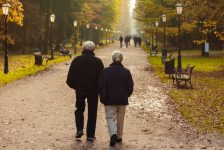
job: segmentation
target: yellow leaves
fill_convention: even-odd
[[[15,23],[20,26],[24,25],[23,24],[23,7],[22,3],[18,0],[12,0],[8,2],[10,5],[8,20],[10,22]],[[2,4],[5,2],[2,0],[0,0],[0,4]],[[0,22],[4,22],[4,20],[0,20]],[[2,15],[2,11],[0,14],[1,15]]]
[[[194,40],[193,42],[197,45],[202,45],[200,44],[206,43],[206,40]]]
[[[222,41],[224,41],[224,31],[220,32],[216,31],[214,33],[216,36],[217,37]]]

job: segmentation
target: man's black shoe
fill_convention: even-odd
[[[110,146],[114,146],[116,144],[117,136],[118,135],[114,134],[111,136],[110,142]]]
[[[83,135],[83,131],[77,131],[76,136],[75,134],[75,138],[81,138]]]
[[[122,142],[122,138],[118,139],[116,139],[117,144],[118,143]]]
[[[96,137],[87,137],[86,141],[87,140],[89,142],[94,142],[96,139]]]

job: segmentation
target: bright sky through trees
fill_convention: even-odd
[[[134,11],[136,0],[130,0],[129,8],[130,8],[131,23],[131,34],[136,34],[136,32],[135,19],[132,17],[134,17],[133,14],[134,16]]]

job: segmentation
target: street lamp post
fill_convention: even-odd
[[[143,40],[143,37],[144,31],[141,31],[141,36]]]
[[[98,41],[97,43],[98,39],[98,34],[97,33],[98,27],[96,25],[95,29],[95,33],[94,40],[95,38],[95,43],[96,49],[97,47]]]
[[[165,51],[166,38],[166,21],[167,19],[165,14],[162,15],[163,29],[164,29],[163,36],[163,41],[164,49]]]
[[[87,30],[86,35],[87,33],[86,37],[86,40],[89,40],[89,29],[90,27],[88,23],[86,26]]]
[[[101,29],[101,37],[102,43],[103,45],[104,34],[103,33],[104,29],[102,27]]]
[[[158,29],[159,23],[157,19],[155,23],[156,29],[156,47],[158,47]]]
[[[54,13],[53,12],[50,16],[50,20],[52,27],[51,31],[52,29],[51,41],[52,43],[51,44],[52,48],[51,51],[51,60],[55,59],[54,58],[54,25],[55,17],[56,17]]]
[[[83,31],[84,33],[83,28],[83,23],[84,25],[83,20],[81,24],[81,29],[80,42],[80,46],[82,46],[83,38]]]
[[[107,45],[107,31],[108,31],[106,27],[105,32],[106,32],[105,35],[106,43]]]
[[[74,36],[75,40],[74,50],[74,54],[76,54],[76,50],[77,50],[76,46],[77,42],[76,31],[76,29],[78,25],[77,20],[75,20],[73,24],[74,24],[75,32],[75,36],[74,34],[75,38]]]
[[[111,42],[111,29],[109,29],[108,32],[108,42],[109,40],[108,44],[112,43]]]
[[[154,32],[153,27],[154,29],[154,24],[152,24],[151,26],[152,32],[152,36],[151,34],[152,38],[151,36],[152,40],[152,48],[154,45]]]
[[[8,49],[7,34],[8,36],[7,30],[8,26],[7,28],[7,20],[9,12],[10,5],[7,3],[6,3],[2,5],[2,11],[5,16],[5,41],[4,45],[5,43],[5,47],[4,62],[4,74],[7,74],[9,72],[8,65]]]
[[[181,21],[181,16],[183,8],[183,5],[181,3],[177,3],[176,5],[176,9],[178,17],[178,71],[181,71],[182,70],[181,59],[181,37],[180,33]]]

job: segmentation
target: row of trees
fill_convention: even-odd
[[[64,44],[70,41],[74,36],[74,30],[73,21],[76,20],[78,21],[78,27],[81,33],[82,28],[86,27],[86,24],[90,24],[90,27],[106,28],[109,29],[114,30],[118,22],[117,22],[120,12],[121,3],[120,0],[58,0],[10,0],[9,3],[11,5],[10,10],[10,14],[8,19],[10,36],[7,37],[11,39],[10,42],[12,44],[10,50],[14,50],[31,51],[35,47],[39,48],[46,52],[50,48],[49,45],[52,33],[50,26],[50,16],[53,12],[56,17],[54,25],[54,38],[57,47],[60,43]],[[1,41],[5,38],[4,33],[4,16],[0,13],[0,39]],[[0,4],[4,4],[5,0],[0,0]]]
[[[181,17],[182,22],[181,27],[181,31],[182,45],[186,48],[193,48],[197,45],[203,45],[208,42],[214,48],[219,49],[223,43],[224,39],[224,10],[223,12],[224,4],[224,0],[180,0],[183,5],[183,14]],[[139,21],[138,25],[139,31],[144,30],[149,33],[149,27],[148,29],[149,24],[155,22],[156,19],[160,19],[160,15],[164,14],[167,16],[167,20],[166,25],[168,27],[167,32],[167,38],[172,45],[176,45],[178,33],[177,30],[178,22],[178,18],[176,14],[175,4],[178,2],[175,0],[137,0],[136,4],[135,13],[135,18]],[[163,30],[161,29],[158,31],[162,32]],[[162,28],[162,21],[160,24]]]

